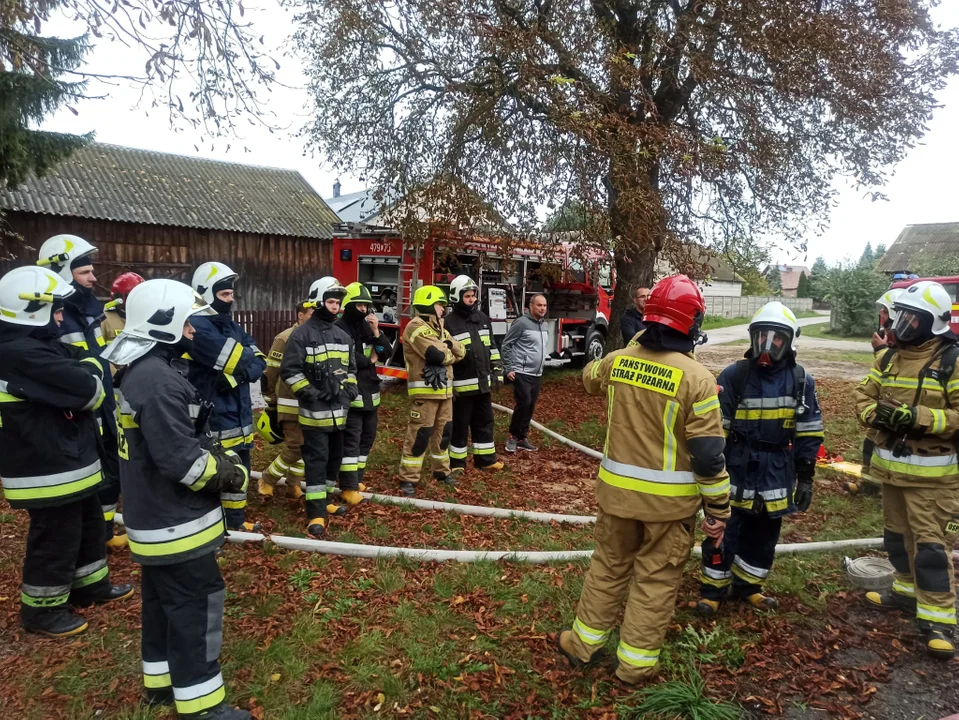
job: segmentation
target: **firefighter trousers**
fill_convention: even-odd
[[[724,601],[731,590],[734,597],[746,597],[761,592],[773,565],[776,546],[780,537],[782,517],[771,518],[765,510],[753,512],[734,506],[726,526],[722,546],[717,551],[711,539],[705,538],[702,547],[703,551],[700,572],[700,593],[703,598],[718,601]]]
[[[284,439],[284,444],[280,454],[276,457],[263,475],[264,481],[272,487],[275,487],[280,478],[287,477],[287,485],[298,484],[304,479],[304,463],[302,453],[304,438],[301,426],[297,419],[280,421],[280,426]]]
[[[453,405],[453,425],[449,451],[451,467],[466,468],[469,436],[472,435],[472,448],[475,467],[488,467],[497,461],[494,439],[494,420],[490,393],[455,397]]]
[[[305,493],[307,521],[319,518],[327,519],[328,515],[327,506],[327,495],[328,485],[335,483],[343,455],[343,430],[327,431],[309,426],[301,426],[304,440],[302,451],[305,467],[306,488]]]
[[[341,490],[358,490],[366,467],[368,457],[375,440],[378,423],[378,410],[350,409],[347,416],[346,425],[343,435],[343,456],[339,471],[339,486]]]
[[[110,584],[104,540],[104,521],[99,499],[95,495],[61,506],[28,510],[30,522],[23,568],[23,579],[21,599],[21,617],[29,624],[45,613],[63,611],[67,604],[88,605],[110,591]]]
[[[179,718],[194,716],[220,705],[225,700],[225,690],[219,662],[222,642],[225,587],[214,553],[210,552],[198,558],[168,565],[142,565],[142,628],[141,641],[144,684],[149,696],[162,697],[172,689]]]
[[[105,539],[110,540],[114,535],[114,520],[118,505],[120,494],[119,462],[117,438],[108,431],[101,433],[100,453],[102,480],[98,495],[105,524]]]
[[[617,654],[619,661],[616,675],[626,683],[636,683],[655,674],[664,638],[672,618],[685,563],[689,558],[693,543],[695,517],[673,522],[643,522],[611,515],[599,510],[595,529],[595,548],[577,608],[573,629],[573,652],[581,661],[588,661],[606,642],[625,600],[625,611]]]
[[[233,530],[241,530],[246,518],[247,495],[245,491],[241,493],[221,493],[220,496],[228,529]],[[251,468],[251,460],[250,455],[251,445],[241,445],[229,449],[238,455],[249,474]]]
[[[418,483],[425,458],[428,449],[431,458],[434,477],[447,475],[450,471],[449,447],[452,429],[452,399],[426,399],[418,398],[413,400],[408,428],[403,448],[399,477],[401,482]]]
[[[882,489],[884,520],[884,547],[895,570],[893,590],[917,601],[917,618],[920,628],[928,629],[932,627],[952,632],[956,625],[954,574],[951,552],[959,538],[959,491],[952,489],[941,489],[894,486],[884,483]]]

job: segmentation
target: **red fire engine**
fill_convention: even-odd
[[[890,288],[906,288],[922,280],[936,282],[942,285],[949,294],[953,301],[952,308],[952,312],[950,324],[952,332],[959,335],[959,276],[945,276],[943,277],[909,278],[902,280],[895,281],[891,284]]]
[[[346,223],[334,229],[334,274],[344,285],[357,281],[362,282],[374,297],[374,311],[391,340],[398,338],[411,318],[411,299],[415,288],[433,283],[447,291],[451,280],[461,274],[470,275],[479,285],[481,307],[491,319],[494,335],[499,344],[513,320],[521,315],[530,293],[544,293],[548,303],[547,323],[553,359],[581,365],[603,355],[610,314],[611,273],[608,264],[596,259],[587,267],[572,258],[569,247],[540,247],[531,245],[509,249],[509,257],[504,257],[500,246],[493,239],[473,238],[454,247],[444,245],[441,240],[432,239],[417,247],[410,246],[392,228]],[[402,343],[394,343],[396,350],[384,367],[379,368],[381,374],[406,378]]]

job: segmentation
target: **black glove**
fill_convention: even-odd
[[[444,343],[451,352],[453,349],[453,343],[451,339],[447,339],[443,341],[445,342]]]
[[[815,465],[812,461],[806,460],[800,460],[796,462],[797,484],[793,496],[793,500],[799,511],[804,512],[808,510],[811,504],[813,493],[813,480],[815,473]]]
[[[445,353],[435,346],[431,346],[427,348],[424,356],[426,364],[429,366],[442,366],[446,358]]]
[[[359,390],[357,382],[346,382],[344,381],[341,386],[342,392],[345,397],[348,404],[359,396]]]
[[[216,393],[225,393],[232,390],[236,387],[231,383],[230,378],[227,374],[221,372],[217,377],[215,387]]]
[[[878,402],[873,422],[874,426],[896,432],[906,431],[914,427],[917,417],[917,411],[915,407],[883,400]]]
[[[446,367],[439,365],[425,365],[423,372],[423,377],[426,383],[434,390],[438,390],[447,386],[447,372]]]
[[[232,493],[245,492],[249,478],[248,474],[238,455],[218,446],[209,451],[216,461],[216,474],[204,485],[204,490],[218,493],[223,492]]]
[[[321,402],[330,403],[336,401],[339,397],[341,389],[339,380],[333,375],[325,365],[314,368],[314,387],[316,388],[318,398]]]

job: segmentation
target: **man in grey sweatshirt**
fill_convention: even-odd
[[[541,378],[548,351],[548,331],[544,321],[547,313],[547,301],[543,294],[532,294],[528,300],[528,308],[522,317],[513,322],[500,347],[506,378],[513,383],[515,403],[506,450],[512,453],[519,449],[534,452],[538,449],[528,441],[527,436],[540,388]]]

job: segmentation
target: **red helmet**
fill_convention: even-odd
[[[122,304],[126,299],[133,288],[145,281],[143,277],[134,272],[126,272],[116,277],[113,282],[111,288],[111,296],[114,301],[118,301],[118,304]]]
[[[686,276],[679,274],[664,279],[656,284],[646,302],[643,318],[643,322],[656,322],[678,331],[695,339],[699,333],[705,314],[705,303],[702,293],[695,283]]]

